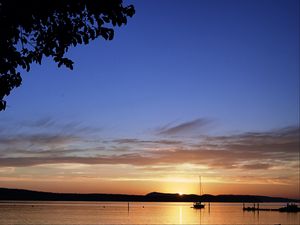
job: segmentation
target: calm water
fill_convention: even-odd
[[[210,210],[207,203],[205,209],[199,210],[191,208],[192,203],[131,203],[128,211],[128,204],[124,202],[0,202],[0,225],[23,224],[35,224],[48,225],[53,224],[57,225],[68,224],[204,224],[295,224],[299,224],[300,220],[300,213],[285,213],[264,211],[256,212],[243,212],[241,203],[211,203]],[[260,204],[260,207],[277,208],[284,205],[281,203],[274,203],[270,204]]]

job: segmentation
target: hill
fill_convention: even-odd
[[[200,196],[191,194],[192,195],[181,195],[177,194],[165,193],[153,192],[146,195],[137,195],[115,194],[98,194],[94,193],[90,194],[68,193],[60,193],[44,192],[18,189],[0,188],[0,200],[9,200],[36,201],[34,200],[43,201],[121,201],[132,202],[136,201],[145,202],[193,202],[197,201],[208,202],[299,202],[299,200],[284,198],[264,196],[246,195],[204,195]]]

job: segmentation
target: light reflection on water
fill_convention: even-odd
[[[283,213],[271,211],[249,212],[242,212],[242,203],[211,203],[210,208],[207,204],[205,209],[198,210],[191,208],[192,203],[130,203],[128,208],[128,202],[0,202],[0,225],[23,224],[35,224],[48,225],[53,224],[57,225],[70,224],[163,224],[254,224],[299,224],[300,218],[300,213]],[[281,203],[274,203],[270,204],[259,204],[265,208],[278,208],[284,205]]]

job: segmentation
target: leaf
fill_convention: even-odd
[[[112,40],[114,37],[114,30],[111,30],[109,34],[109,40]]]
[[[111,22],[110,21],[109,17],[107,16],[103,16],[102,19],[107,23]]]
[[[0,111],[7,109],[6,108],[6,101],[2,100],[0,100]]]

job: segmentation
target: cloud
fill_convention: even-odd
[[[98,133],[102,129],[97,127],[84,125],[83,123],[75,121],[63,121],[50,117],[43,117],[35,120],[26,121],[15,121],[10,123],[4,124],[6,132],[14,134],[16,129],[17,129],[24,133],[46,133],[46,132],[50,133],[77,134],[86,135],[90,135],[96,133]]]
[[[145,155],[134,153],[115,155],[99,155],[90,157],[70,156],[64,156],[60,155],[48,157],[25,157],[19,158],[10,157],[0,158],[0,166],[5,167],[11,167],[30,166],[44,164],[74,163],[87,164],[126,164],[138,166],[145,165],[162,165],[181,164],[185,163],[206,165],[213,168],[219,168],[232,169],[236,168],[247,169],[267,169],[275,165],[275,161],[291,161],[295,160],[295,155],[288,158],[282,159],[283,154],[272,155],[261,152],[255,152],[257,153],[250,152],[223,150],[202,150],[200,149],[196,150],[176,149],[178,150],[160,151],[156,151],[151,154]],[[257,162],[258,159],[263,162],[255,164],[250,162]],[[264,161],[268,161],[270,163],[264,163]]]
[[[300,145],[299,134],[300,136],[299,128],[294,126],[263,132],[248,132],[236,135],[227,136],[209,137],[205,137],[204,143],[200,143],[199,147],[206,145],[210,148],[216,148],[222,146],[223,149],[230,149],[231,151],[254,152],[260,152],[276,154],[282,152],[287,155],[297,153],[299,153],[299,143]]]
[[[169,145],[175,145],[182,144],[182,141],[169,140],[165,139],[153,140],[149,140],[131,139],[116,139],[112,141],[118,144],[139,144],[137,145],[144,144],[151,144],[158,145],[156,144]]]
[[[84,171],[87,176],[106,176],[114,179],[119,176],[128,179],[166,179],[171,177],[178,178],[193,177],[197,174],[201,174],[215,182],[230,182],[295,184],[299,173],[299,127],[288,127],[266,131],[256,132],[248,132],[223,136],[196,136],[192,139],[186,139],[183,134],[187,134],[203,127],[199,124],[206,124],[196,120],[174,126],[167,125],[159,131],[166,132],[171,136],[176,133],[177,137],[163,138],[157,136],[144,138],[127,138],[103,139],[96,135],[92,137],[80,131],[64,132],[56,126],[54,122],[44,119],[31,126],[43,127],[42,131],[29,132],[25,131],[12,133],[0,133],[0,172],[10,179],[19,179],[20,175],[36,177],[36,173],[41,176],[53,177],[60,172],[64,173],[66,169],[53,169],[71,165],[75,168],[73,174],[63,175],[77,177]],[[0,176],[0,180],[7,179]],[[83,171],[81,165],[86,167]]]
[[[45,117],[32,121],[25,121],[21,123],[25,126],[35,127],[46,128],[48,128],[54,126],[55,126],[56,122],[53,118],[49,117]]]
[[[199,118],[197,119],[179,124],[175,125],[176,126],[167,125],[157,129],[157,134],[162,135],[170,135],[168,136],[175,135],[180,135],[189,134],[192,132],[198,131],[204,128],[208,128],[206,127],[211,124],[212,121],[208,119],[204,118]]]
[[[48,164],[72,163],[95,165],[98,164],[123,164],[140,165],[146,163],[150,163],[148,162],[154,163],[153,159],[141,156],[137,154],[122,154],[124,155],[112,156],[96,156],[90,157],[68,156],[46,157],[34,157],[12,158],[0,158],[0,167],[8,167],[9,164],[13,167],[23,167],[39,165]]]
[[[0,137],[0,145],[24,145],[28,144],[33,145],[53,145],[51,144],[59,145],[69,143],[76,141],[78,137],[71,135],[66,134],[66,135],[62,134],[58,135],[59,134],[49,134],[45,133],[47,134],[21,134],[14,136],[8,135],[10,136],[4,136]]]
[[[273,170],[279,167],[293,169],[299,165],[299,128],[295,127],[288,127],[284,128],[263,132],[250,132],[233,135],[223,136],[208,136],[193,140],[193,142],[187,142],[183,139],[174,140],[150,138],[146,140],[135,138],[116,139],[103,141],[94,141],[85,136],[70,134],[53,134],[49,133],[19,134],[0,137],[0,167],[28,167],[36,165],[68,163],[74,163],[96,165],[112,165],[123,164],[141,167],[161,166],[163,167],[183,164],[200,165],[212,170],[222,169],[248,171],[249,170]],[[204,126],[207,122],[198,119],[193,121],[161,129],[160,132],[171,134],[186,132],[200,126]],[[38,124],[48,126],[49,122],[43,121]]]
[[[267,163],[255,163],[251,164],[248,164],[241,166],[241,168],[253,170],[255,170],[268,169],[272,167],[272,165]]]
[[[12,157],[23,157],[30,156],[53,155],[57,155],[68,154],[81,151],[77,150],[82,142],[81,138],[73,135],[65,134],[50,134],[44,133],[46,134],[40,133],[42,134],[22,134],[14,135],[3,136],[5,135],[0,136],[0,153],[1,157],[9,156]],[[77,146],[77,149],[74,148]]]

